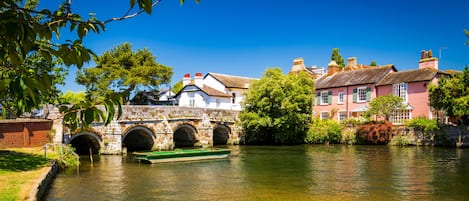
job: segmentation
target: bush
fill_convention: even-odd
[[[438,130],[439,128],[436,120],[433,120],[422,117],[418,117],[405,122],[405,126],[410,127],[411,127],[423,130],[425,132],[432,132]]]
[[[399,146],[406,146],[410,144],[411,143],[411,139],[409,139],[409,136],[400,135],[396,135],[398,136],[395,136],[391,139],[390,144],[390,145]]]
[[[344,144],[352,145],[356,143],[357,141],[357,136],[355,131],[353,130],[347,130],[343,132],[341,138],[341,143]]]
[[[342,129],[339,123],[333,120],[327,119],[326,120],[314,119],[306,135],[305,140],[306,143],[339,143],[342,137]]]
[[[346,125],[354,125],[354,126],[366,124],[370,121],[369,120],[365,118],[347,118],[349,119],[345,119],[341,120],[341,124],[345,126]]]
[[[371,122],[367,124],[357,127],[357,137],[360,142],[360,143],[367,144],[385,144],[389,142],[391,138],[392,134],[392,127],[393,127],[391,123],[387,121],[383,121],[385,122]]]

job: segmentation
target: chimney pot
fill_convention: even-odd
[[[202,73],[199,72],[195,74],[195,77],[202,77]]]
[[[424,59],[425,57],[425,50],[421,50],[421,59]]]
[[[190,74],[188,73],[186,74],[184,74],[184,78],[190,78]]]

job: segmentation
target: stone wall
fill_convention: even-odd
[[[51,129],[52,121],[48,120],[36,120],[0,120],[0,148],[15,147],[27,147],[42,146],[48,142],[48,135]]]
[[[410,143],[410,145],[439,146],[447,146],[454,147],[459,140],[459,137],[461,137],[461,141],[466,145],[469,145],[469,135],[468,126],[455,126],[448,125],[440,127],[440,130],[433,132],[425,132],[421,129],[410,128],[402,126],[394,128],[394,136],[402,135],[400,136],[406,136]]]

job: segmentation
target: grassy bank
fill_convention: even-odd
[[[46,167],[50,165],[50,159],[45,159],[43,147],[38,147],[34,148],[22,148],[0,149],[0,200],[5,201],[29,200],[31,190],[36,187],[35,185],[44,173],[49,169]]]

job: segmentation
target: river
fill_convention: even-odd
[[[92,163],[83,157],[79,171],[74,170],[61,172],[57,176],[44,200],[76,201],[81,200],[111,201],[188,200],[334,200],[465,200],[469,198],[469,150],[449,148],[421,147],[318,145],[299,145],[297,146],[230,146],[233,154],[227,159],[209,161],[156,164],[145,164],[134,161],[130,156],[101,156]]]

